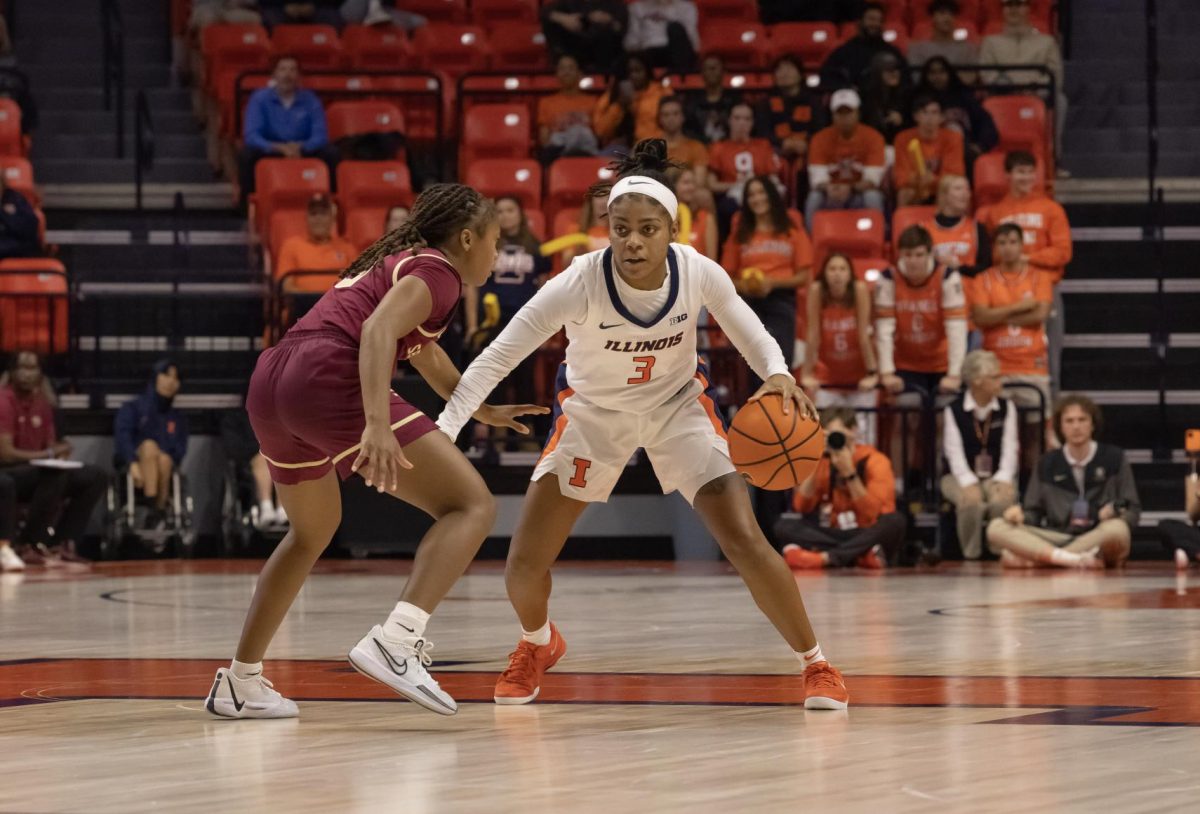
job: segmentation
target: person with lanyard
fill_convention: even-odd
[[[985,521],[1000,517],[1016,500],[1016,482],[1019,459],[1019,439],[1017,409],[1012,400],[999,398],[1003,386],[998,358],[989,351],[976,350],[967,354],[962,364],[962,377],[967,389],[944,409],[943,453],[949,469],[941,481],[942,494],[955,507],[959,544],[965,559],[978,560],[982,552],[982,532]]]

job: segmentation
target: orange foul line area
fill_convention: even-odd
[[[1000,717],[990,723],[1085,725],[1200,726],[1200,678],[1087,677],[917,676],[862,675],[846,677],[854,706],[951,708],[964,707],[1038,711]],[[181,688],[193,687],[198,702],[220,662],[200,659],[28,659],[0,663],[0,707],[79,699],[178,699]],[[551,672],[546,675],[537,703],[580,704],[633,704],[744,706],[802,706],[805,697],[799,675],[757,675]],[[296,701],[393,701],[402,700],[378,684],[362,679],[342,661],[271,661],[272,680]],[[496,675],[489,672],[435,671],[441,686],[461,702],[491,703]]]

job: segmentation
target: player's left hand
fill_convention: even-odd
[[[781,396],[783,401],[782,410],[785,415],[790,413],[791,403],[795,402],[800,412],[801,417],[818,420],[817,410],[809,398],[798,385],[793,376],[784,374],[774,374],[768,378],[758,390],[747,400],[752,403],[769,394],[777,394]]]
[[[531,431],[528,426],[517,421],[517,417],[529,415],[545,415],[551,411],[543,406],[531,404],[519,404],[517,405],[484,405],[472,416],[478,421],[489,426],[509,428],[523,435],[529,435]]]

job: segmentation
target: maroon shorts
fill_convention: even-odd
[[[349,477],[365,425],[358,367],[358,346],[346,336],[335,330],[292,331],[276,346],[261,353],[252,376],[246,402],[250,421],[275,483],[292,484],[318,479],[335,466],[341,479]],[[393,431],[402,448],[437,428],[433,420],[394,393],[390,396],[390,418]]]

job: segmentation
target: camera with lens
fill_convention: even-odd
[[[828,433],[826,441],[826,448],[830,451],[835,451],[843,449],[847,443],[847,438],[846,434],[840,431],[832,431]]]

